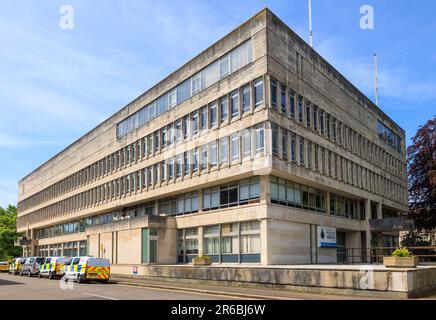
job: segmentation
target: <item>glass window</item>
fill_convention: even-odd
[[[191,79],[191,95],[193,95],[197,93],[201,90],[201,74],[199,74],[195,76]]]
[[[271,126],[272,132],[271,130],[272,138],[272,151],[273,155],[279,156],[278,155],[278,127],[276,124],[272,124]]]
[[[193,136],[197,134],[199,129],[198,118],[198,111],[194,111],[191,115],[192,134]]]
[[[217,124],[217,103],[215,102],[210,105],[210,126],[213,127]]]
[[[231,160],[234,161],[239,159],[239,137],[238,133],[235,133],[231,135]]]
[[[250,100],[251,102],[250,95],[251,93],[249,84],[247,85],[242,88],[242,113],[245,113],[249,111],[250,109]]]
[[[239,110],[239,94],[237,90],[236,90],[231,93],[231,117],[233,118],[238,116]]]
[[[263,79],[256,79],[254,83],[254,92],[255,98],[254,96],[255,102],[255,108],[263,103]]]
[[[207,107],[202,107],[200,111],[200,130],[205,130],[207,127]]]
[[[220,78],[222,78],[228,75],[229,75],[230,71],[230,57],[231,56],[227,55],[219,61],[219,64]]]
[[[298,120],[301,124],[303,121],[303,97],[299,95],[298,98]]]
[[[173,89],[175,90],[170,91],[168,95],[168,105],[170,108],[176,105],[177,101],[177,96],[176,89]]]
[[[220,116],[221,122],[223,122],[227,120],[227,97],[225,96],[221,98],[220,99]]]
[[[287,114],[286,105],[286,87],[282,85],[280,87],[280,95],[281,111],[285,114]]]
[[[228,163],[228,137],[225,137],[220,139],[220,158],[221,164],[225,164]]]
[[[271,99],[271,104],[272,108],[277,109],[277,82],[275,79],[271,79],[270,83]]]
[[[209,162],[211,166],[216,166],[217,164],[217,145],[216,141],[209,143],[210,148],[210,152],[209,157],[210,161]]]
[[[290,116],[294,118],[295,118],[295,92],[292,90],[290,90],[289,93],[290,110]]]
[[[201,168],[202,170],[207,169],[208,160],[207,159],[207,145],[202,145],[201,148]]]
[[[256,153],[263,153],[264,151],[264,124],[259,124],[255,126],[256,144]]]
[[[250,130],[248,129],[243,129],[242,134],[242,140],[243,156],[246,157],[251,155],[251,139]]]

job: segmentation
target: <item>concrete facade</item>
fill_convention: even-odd
[[[58,248],[73,255],[85,244],[87,254],[109,258],[112,264],[124,272],[132,273],[131,267],[146,264],[189,263],[194,255],[210,255],[215,263],[296,264],[350,262],[363,262],[363,256],[350,257],[350,248],[366,252],[372,246],[398,246],[397,229],[372,230],[369,221],[397,217],[407,211],[405,140],[404,131],[272,13],[266,8],[197,56],[20,181],[17,227],[33,244],[24,248],[24,254],[49,254]],[[318,230],[319,226],[334,228],[343,241],[340,249],[319,247]]]

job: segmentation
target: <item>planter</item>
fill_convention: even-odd
[[[387,257],[383,257],[383,262],[384,266],[389,267],[409,268],[413,268],[417,266],[419,262],[419,257],[415,256],[409,257],[403,257],[389,256]]]
[[[192,262],[194,266],[198,266],[211,265],[212,262],[210,258],[201,257],[197,257],[192,259]]]

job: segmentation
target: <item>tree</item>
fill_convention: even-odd
[[[18,256],[22,254],[21,248],[14,246],[14,241],[20,236],[16,231],[16,226],[17,210],[15,206],[9,205],[8,208],[4,209],[0,206],[0,260],[5,260],[13,257]]]
[[[418,128],[416,135],[412,138],[412,144],[407,149],[408,179],[409,205],[409,214],[414,221],[418,232],[433,233],[436,229],[436,149],[436,117]]]

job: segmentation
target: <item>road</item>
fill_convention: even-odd
[[[49,280],[45,278],[32,277],[11,275],[4,273],[0,273],[0,300],[14,300],[18,299],[29,300],[37,299],[50,300],[190,300],[204,300],[227,299],[233,299],[230,297],[220,296],[209,294],[205,294],[176,291],[165,289],[135,287],[127,285],[94,283],[73,283],[73,288],[67,288],[67,283],[57,280]]]

